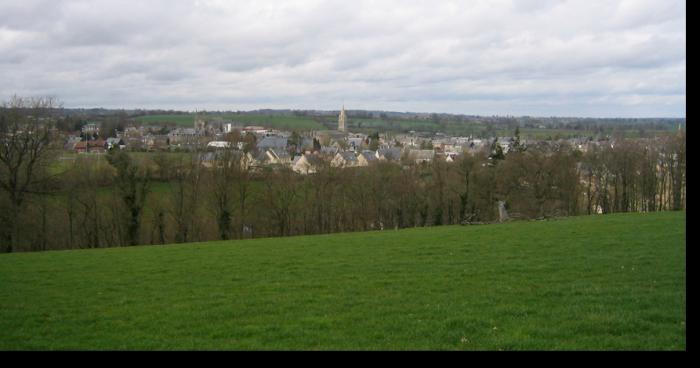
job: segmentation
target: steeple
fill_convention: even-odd
[[[346,118],[347,120],[345,109],[343,103],[342,109],[339,116],[338,125],[338,130],[344,132],[346,131]]]

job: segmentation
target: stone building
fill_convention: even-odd
[[[346,130],[346,124],[347,116],[343,105],[342,109],[339,115],[338,126],[338,130],[342,132],[345,132]]]

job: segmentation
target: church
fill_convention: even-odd
[[[344,104],[339,115],[338,124],[338,131],[345,132],[346,130],[346,124],[347,116],[345,111]]]

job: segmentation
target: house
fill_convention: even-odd
[[[143,136],[142,140],[142,144],[146,149],[150,151],[157,150],[164,150],[168,149],[169,143],[169,139],[167,135],[155,135],[150,133]]]
[[[314,154],[304,154],[297,159],[294,163],[292,167],[293,171],[303,175],[316,173],[320,167],[323,163],[322,159],[318,155]]]
[[[397,147],[393,147],[389,148],[381,148],[376,151],[376,155],[377,159],[384,161],[399,161],[401,158],[401,149]]]
[[[129,137],[123,138],[124,143],[125,143],[129,150],[141,150],[145,148],[145,147],[142,142],[142,138],[140,136],[137,136],[133,137]]]
[[[269,132],[269,129],[265,128],[261,126],[247,126],[243,128],[243,132],[255,134],[265,134]]]
[[[81,128],[81,132],[84,134],[90,134],[99,133],[99,129],[95,123],[90,123],[83,125]]]
[[[583,152],[587,152],[589,148],[589,139],[585,137],[578,137],[576,138],[572,138],[568,140],[569,144],[574,148],[578,150]]]
[[[313,138],[309,137],[302,137],[299,146],[297,146],[297,152],[303,152],[308,149],[308,150],[312,150],[313,148]]]
[[[278,165],[291,166],[292,162],[292,158],[288,152],[282,148],[282,150],[274,148],[269,148],[265,153],[267,156],[267,162],[270,164]]]
[[[206,167],[211,168],[216,166],[223,167],[223,162],[228,162],[229,167],[233,161],[239,160],[241,168],[248,169],[248,159],[245,154],[240,151],[210,151],[199,154],[199,160],[202,165]]]
[[[362,148],[362,146],[365,140],[365,138],[359,137],[348,137],[347,140],[348,146],[356,151]]]
[[[333,141],[334,142],[344,141],[348,135],[348,133],[335,130],[327,130],[323,131],[316,131],[312,133],[312,138],[316,138],[321,142],[326,142],[331,145]]]
[[[345,151],[343,152],[338,152],[335,156],[331,162],[331,167],[354,167],[359,166],[359,162],[357,157],[354,152],[350,151]]]
[[[275,136],[265,136],[256,145],[259,150],[265,151],[268,149],[276,149],[280,151],[286,149],[289,140],[285,137]]]
[[[81,138],[77,136],[69,136],[65,144],[64,145],[64,149],[70,151],[75,150],[75,145],[81,141]]]
[[[130,126],[131,127],[126,127],[123,132],[121,132],[117,131],[117,137],[124,139],[125,138],[135,137],[139,137],[142,135],[140,130],[136,127]]]
[[[106,151],[105,146],[105,141],[101,139],[86,141],[82,141],[77,143],[74,148],[76,152],[81,153],[103,153]]]
[[[502,149],[504,154],[507,154],[510,150],[514,141],[514,138],[508,137],[499,137],[497,140],[497,144],[501,146]]]
[[[125,142],[120,138],[111,137],[106,139],[106,149],[111,149],[115,148],[124,149],[126,146]]]
[[[459,154],[455,152],[447,152],[443,155],[445,156],[445,161],[448,162],[452,162],[456,161],[459,157]]]
[[[464,150],[472,154],[474,154],[484,149],[485,149],[486,145],[485,142],[480,139],[471,139],[467,144],[463,146],[463,150]]]
[[[170,145],[178,146],[189,145],[197,145],[201,133],[193,128],[177,128],[168,133],[168,137]]]
[[[225,141],[212,141],[207,144],[207,148],[230,148],[231,146],[231,142]]]
[[[370,163],[375,162],[378,160],[376,156],[376,152],[368,150],[363,150],[357,157],[359,167],[360,166],[368,166]]]
[[[324,146],[322,147],[321,148],[319,154],[329,157],[335,157],[335,155],[339,152],[339,148],[337,147],[332,146],[330,147]]]
[[[250,152],[252,157],[251,162],[252,166],[257,167],[261,167],[267,165],[269,162],[269,157],[265,151],[259,150],[255,150],[257,151]]]
[[[434,159],[435,153],[433,150],[419,150],[413,149],[408,151],[408,159],[418,164],[425,162],[430,162]]]
[[[294,167],[301,158],[304,155],[296,155],[298,156],[294,156],[294,158],[292,160],[292,168],[294,168]]]
[[[199,156],[199,162],[200,162],[202,166],[209,168],[213,167],[216,163],[217,157],[214,152],[204,152],[206,153],[201,153]]]
[[[256,170],[263,166],[264,164],[259,161],[254,153],[255,152],[248,152],[244,154],[242,159],[242,163],[245,163],[244,167],[248,168],[252,168],[250,169]],[[267,158],[266,154],[264,158]]]

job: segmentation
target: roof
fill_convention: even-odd
[[[270,148],[268,151],[272,152],[278,159],[287,159],[287,160],[291,159],[290,155],[286,150],[277,148]]]
[[[373,161],[377,159],[375,152],[367,150],[360,153],[365,159],[367,161]]]
[[[99,140],[86,141],[82,141],[75,144],[74,148],[77,149],[85,149],[87,145],[87,147],[102,147],[105,145],[105,141],[101,139],[97,139]]]
[[[357,161],[357,157],[355,156],[354,152],[350,151],[346,151],[342,152],[338,152],[338,156],[339,155],[346,161]]]
[[[309,137],[302,137],[301,144],[301,146],[312,146],[313,144],[313,139]]]
[[[177,128],[175,129],[174,129],[168,133],[169,136],[178,135],[197,135],[196,129],[192,128]]]
[[[312,154],[304,154],[303,156],[309,164],[313,165],[315,165],[313,166],[322,164],[323,161],[322,160],[318,155]]]
[[[387,158],[385,159],[392,160],[399,160],[401,157],[401,149],[396,147],[391,147],[393,148],[385,148],[377,150],[377,156]]]
[[[286,148],[288,139],[286,137],[272,136],[265,137],[257,143],[257,147],[262,149],[275,148],[279,148],[283,149]]]
[[[338,148],[333,146],[329,147],[325,146],[320,148],[320,153],[325,154],[330,154],[332,155],[338,153]]]
[[[256,161],[261,162],[267,162],[269,159],[268,154],[267,156],[266,151],[259,151],[258,153],[254,155]]]
[[[229,147],[231,146],[231,142],[225,141],[212,141],[207,144],[208,147],[225,148]]]

